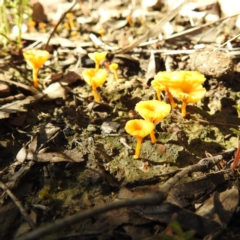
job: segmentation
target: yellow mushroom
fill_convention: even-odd
[[[140,102],[136,104],[135,109],[144,119],[149,121],[153,123],[155,125],[159,123],[162,119],[168,116],[171,110],[171,108],[170,104],[168,104],[162,101],[154,100],[151,100],[147,101],[140,101]],[[150,134],[152,143],[155,143],[157,140],[154,133],[154,129]]]
[[[39,70],[44,64],[48,59],[49,57],[49,52],[44,50],[40,50],[32,49],[33,50],[28,50],[23,52],[23,54],[24,58],[29,65],[32,69],[33,82],[34,86],[34,87],[38,88],[38,72]]]
[[[156,74],[153,81],[152,82],[152,86],[156,89],[158,96],[159,101],[160,99],[160,93],[163,89],[164,90],[167,92],[172,108],[175,108],[176,106],[176,105],[172,96],[171,92],[169,90],[169,85],[172,79],[173,75],[173,73],[171,72],[160,72]]]
[[[160,97],[161,92],[165,90],[166,88],[162,85],[158,79],[156,79],[152,81],[151,84],[152,86],[155,90],[156,91],[158,100],[161,101],[161,95]]]
[[[35,31],[36,22],[32,21],[28,22],[27,26],[28,24],[28,29],[30,33],[36,32]]]
[[[69,24],[72,30],[75,26],[74,27],[73,17],[74,17],[73,13],[70,12],[66,14],[66,16],[68,20]]]
[[[96,70],[98,70],[100,66],[101,61],[102,61],[106,58],[107,52],[99,52],[101,53],[97,52],[93,52],[95,53],[90,53],[88,54],[89,58],[90,58],[95,62],[95,66]]]
[[[94,94],[94,100],[97,102],[101,101],[100,100],[99,96],[97,92],[97,87],[101,85],[103,85],[106,80],[107,76],[107,71],[104,69],[99,69],[98,71],[95,69],[86,69],[88,70],[84,70],[82,73],[83,78],[88,85],[92,86],[93,96]]]
[[[118,64],[117,63],[113,63],[109,65],[109,69],[113,72],[115,80],[116,80],[117,82],[118,78],[116,70],[118,69]]]
[[[169,89],[173,96],[178,99],[182,101],[182,116],[185,117],[186,115],[186,107],[188,103],[195,103],[197,102],[205,96],[206,90],[202,85],[202,84],[205,80],[205,79],[204,75],[196,71],[182,71],[178,72],[174,72],[174,74],[171,82],[169,85]]]
[[[126,123],[125,128],[126,132],[136,138],[137,138],[137,143],[134,158],[136,159],[139,157],[142,141],[143,138],[152,132],[154,128],[154,124],[146,120],[140,119],[136,120],[130,120]]]
[[[46,33],[46,24],[44,22],[40,22],[39,24],[39,28],[40,28],[42,33]]]

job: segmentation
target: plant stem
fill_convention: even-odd
[[[234,160],[232,167],[234,169],[237,167],[240,156],[240,143],[239,143],[238,147]]]

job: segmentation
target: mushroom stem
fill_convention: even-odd
[[[186,111],[187,101],[184,99],[182,102],[182,111],[181,109],[182,113],[182,117],[185,117],[186,115]]]
[[[95,62],[95,66],[96,72],[99,70],[100,64],[97,62]]]
[[[236,153],[232,167],[234,169],[237,167],[240,156],[240,142]]]
[[[100,98],[98,94],[97,89],[96,87],[92,86],[93,96],[94,94],[94,99],[96,102],[100,102]]]
[[[152,143],[156,143],[157,141],[156,136],[155,138],[154,129],[150,134],[151,139]]]
[[[142,138],[140,137],[137,138],[137,143],[134,157],[136,160],[139,156],[142,142]]]
[[[69,24],[71,28],[74,28],[74,24],[72,19],[69,19]]]
[[[118,78],[116,70],[113,70],[114,77],[117,82]]]
[[[126,18],[127,21],[130,27],[133,27],[133,23],[131,15],[128,15]]]
[[[68,20],[69,24],[71,28],[71,29],[75,27],[74,25],[73,18],[73,14],[71,13],[67,13],[66,16]]]
[[[161,95],[160,97],[161,91],[157,90],[156,93],[157,91],[157,97],[160,102],[161,100]]]
[[[175,103],[172,95],[168,89],[166,89],[166,91],[168,95],[170,103],[173,109],[174,107],[175,109],[176,105]]]
[[[38,70],[40,69],[36,68],[33,68],[32,72],[33,82],[35,88],[38,88],[39,84],[38,86]]]

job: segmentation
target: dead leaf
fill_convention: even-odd
[[[87,152],[86,150],[84,151],[85,150],[82,151],[76,148],[75,148],[71,150],[65,150],[63,151],[64,155],[68,156],[71,159],[75,162],[80,162],[84,161],[84,156]]]
[[[26,110],[25,105],[26,105],[30,104],[38,100],[43,97],[43,94],[36,94],[38,95],[30,96],[22,100],[18,100],[4,105],[0,107],[0,119],[7,118],[9,117],[11,113],[26,112],[27,112],[27,108]]]
[[[43,92],[46,96],[45,100],[50,100],[60,98],[65,99],[63,100],[67,99],[68,95],[68,93],[72,90],[67,86],[65,85],[68,85],[63,83],[57,82],[50,84],[47,88],[43,90]]]
[[[175,205],[168,202],[166,202],[158,206],[151,206],[141,207],[137,208],[138,213],[143,217],[144,217],[153,221],[158,221],[162,223],[166,223],[168,224],[171,220],[174,213],[176,217],[176,219],[175,220],[179,222],[183,228],[188,229],[192,229],[196,231],[202,237],[207,235],[215,231],[220,228],[220,225],[216,222],[200,216],[195,214],[192,212],[188,210],[183,209]]]
[[[34,153],[30,151],[27,150],[26,147],[23,147],[18,153],[16,157],[16,158],[19,163],[23,163],[25,161],[45,162],[57,163],[58,162],[76,162],[69,157],[61,153],[57,152],[51,152],[45,153],[47,152],[39,153]],[[80,163],[82,160],[83,159],[79,159]]]
[[[25,221],[24,222],[23,221],[17,230],[17,231],[14,235],[15,239],[16,238],[30,231],[31,229],[31,228],[27,222]],[[30,212],[29,216],[33,221],[36,225],[37,219],[37,213],[35,211],[31,211],[31,214]]]
[[[170,202],[175,204],[181,207],[186,207],[193,203],[197,196],[198,199],[211,193],[217,186],[225,181],[226,181],[226,177],[224,173],[220,172],[221,173],[211,174],[204,178],[196,181],[186,183],[173,187],[169,193],[167,200]]]
[[[203,204],[195,213],[199,215],[215,221],[222,225],[226,225],[228,224],[237,208],[239,201],[239,192],[237,188],[235,187],[230,188],[232,189],[228,189],[223,192],[219,193],[220,192],[215,192],[210,198],[206,200]]]
[[[12,225],[15,219],[19,213],[19,211],[17,207],[15,205],[11,200],[9,200],[4,204],[5,205],[0,207],[0,219],[1,225],[0,230],[1,228],[0,234],[0,238],[3,239],[4,239],[5,235],[7,234],[8,230]]]
[[[44,14],[44,9],[42,4],[41,3],[37,1],[37,2],[34,3],[32,7],[32,17],[33,21],[38,23],[41,22],[47,22],[47,17],[45,13]]]
[[[146,83],[148,83],[149,80],[153,79],[156,74],[156,68],[155,55],[153,51],[151,51],[149,62],[147,71],[145,75],[146,79]]]

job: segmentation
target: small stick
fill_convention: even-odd
[[[239,142],[238,147],[234,160],[232,167],[234,170],[237,166],[240,158],[240,144]]]
[[[34,94],[38,94],[40,92],[35,89],[35,88],[27,86],[27,85],[14,81],[7,79],[1,79],[1,81],[6,82],[8,83],[24,89],[28,91],[29,91]],[[2,76],[1,74],[0,76]]]
[[[13,201],[20,211],[24,218],[27,222],[31,228],[31,229],[35,229],[36,228],[35,224],[28,214],[27,213],[21,203],[13,193],[9,189],[4,183],[0,181],[0,186],[8,195]]]
[[[58,22],[53,29],[49,37],[45,46],[45,50],[47,50],[48,46],[50,41],[57,29],[60,24],[64,19],[67,13],[70,12],[79,1],[75,0],[74,0],[72,6],[66,11],[65,11],[61,17]]]

